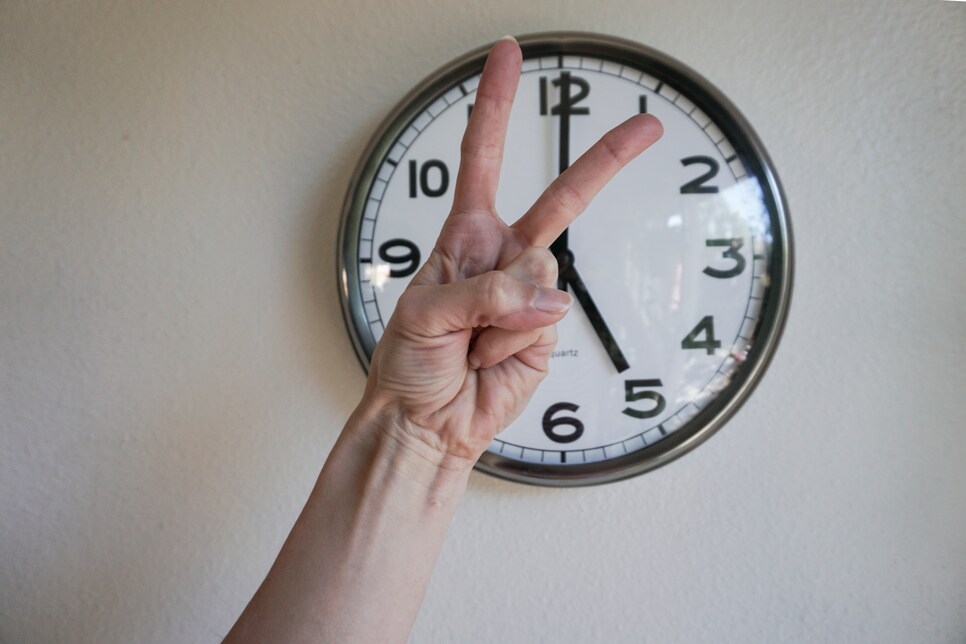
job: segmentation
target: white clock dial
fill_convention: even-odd
[[[569,289],[578,301],[558,327],[559,339],[549,374],[519,418],[495,439],[479,465],[486,471],[518,480],[561,485],[614,480],[652,468],[688,450],[716,429],[747,395],[773,349],[788,301],[790,257],[789,233],[780,191],[757,139],[725,99],[692,72],[654,52],[622,42],[584,36],[560,35],[521,38],[524,55],[521,79],[510,120],[497,203],[498,212],[510,224],[523,214],[551,181],[610,128],[641,110],[656,115],[664,126],[664,137],[619,173],[552,248],[561,264],[559,287]],[[351,193],[342,238],[346,308],[356,345],[366,362],[409,279],[430,251],[451,205],[459,157],[459,144],[475,95],[483,58],[474,65],[462,60],[410,101],[377,141]]]

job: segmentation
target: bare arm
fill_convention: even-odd
[[[495,435],[518,415],[543,377],[556,340],[555,323],[565,315],[572,298],[556,288],[556,260],[547,248],[620,168],[661,136],[661,126],[652,115],[638,115],[615,128],[561,175],[525,215],[510,228],[497,216],[494,206],[508,116],[520,74],[521,54],[515,40],[503,38],[490,52],[464,139],[453,207],[432,253],[403,294],[372,359],[366,391],[328,459],[304,509],[265,580],[225,640],[229,642],[405,641],[417,614],[448,527],[465,490],[471,468]]]
[[[404,641],[418,611],[447,528],[464,491],[470,468],[463,463],[451,462],[415,441],[405,446],[392,426],[396,421],[363,404],[347,424],[329,458],[306,505],[269,574],[225,641],[292,642]]]

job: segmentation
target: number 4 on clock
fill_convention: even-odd
[[[713,355],[716,349],[721,347],[721,341],[715,339],[714,330],[714,323],[713,316],[708,316],[704,317],[681,342],[682,349],[705,349],[708,355]],[[703,335],[704,339],[699,338]]]

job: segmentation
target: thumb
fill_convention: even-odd
[[[517,279],[503,271],[491,271],[474,277],[447,284],[410,286],[400,299],[393,317],[409,331],[420,335],[435,336],[462,330],[491,326],[517,331],[533,330],[554,324],[562,318],[569,309],[573,300],[569,294],[554,288],[540,287]]]

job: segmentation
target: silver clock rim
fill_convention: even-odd
[[[744,366],[736,371],[736,378],[705,408],[681,428],[653,445],[617,458],[592,463],[565,465],[543,465],[514,460],[488,451],[478,461],[475,469],[500,478],[527,484],[555,487],[587,486],[617,481],[643,474],[675,460],[707,440],[731,418],[750,396],[773,358],[782,334],[790,305],[793,277],[793,242],[786,197],[769,155],[749,122],[722,92],[691,68],[663,53],[636,42],[612,36],[582,32],[542,32],[517,37],[525,57],[584,54],[609,59],[645,71],[685,94],[703,110],[728,137],[745,166],[760,182],[772,229],[770,274],[773,280],[762,306],[762,315]],[[359,284],[358,239],[366,197],[380,165],[397,138],[426,106],[456,83],[481,72],[490,44],[465,54],[434,72],[407,94],[381,123],[364,151],[350,183],[343,209],[338,237],[337,272],[343,316],[359,360],[366,372],[376,342],[367,324]]]

